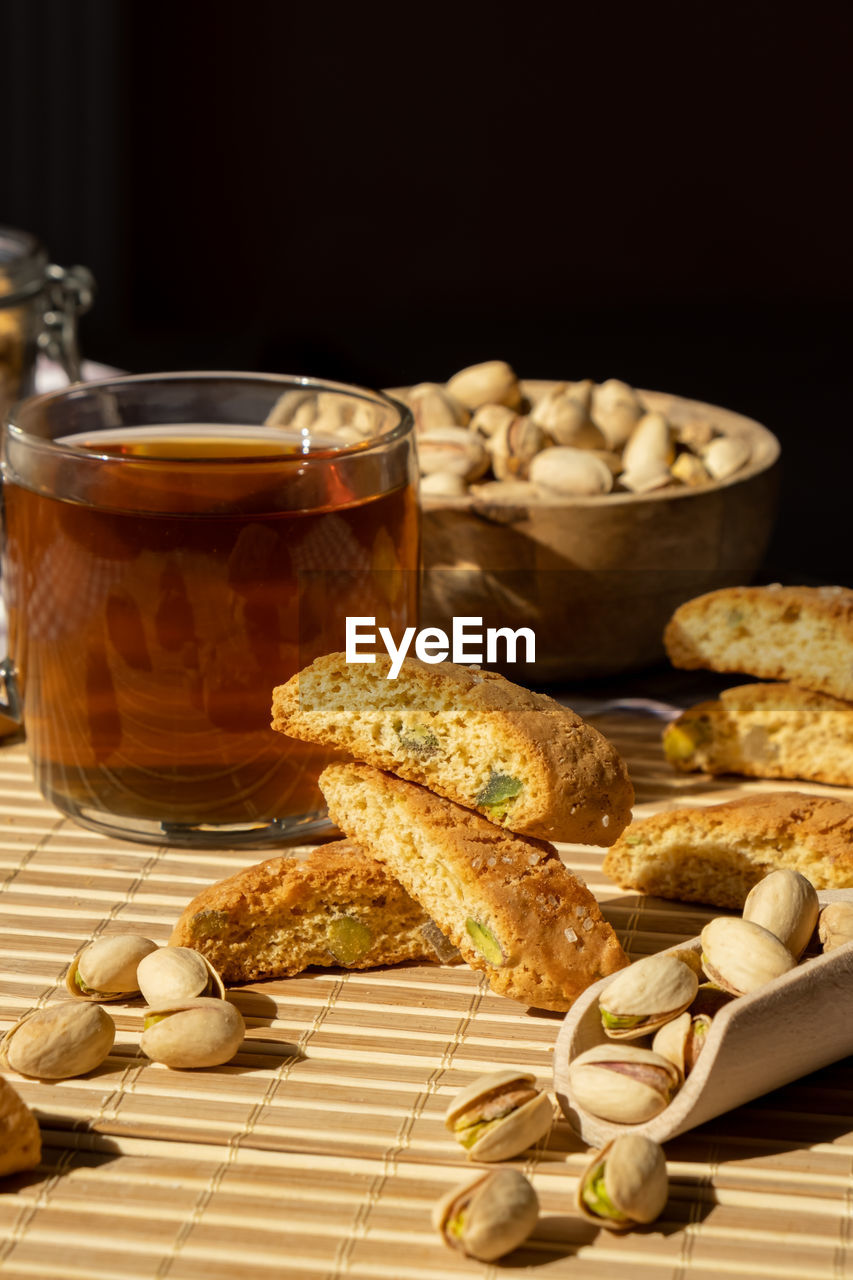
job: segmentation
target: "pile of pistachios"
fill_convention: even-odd
[[[671,486],[701,486],[728,479],[750,462],[751,447],[742,437],[724,434],[706,419],[695,418],[675,425],[661,412],[648,409],[637,390],[615,378],[596,385],[590,380],[557,383],[535,399],[525,395],[513,369],[503,361],[491,361],[460,370],[445,385],[424,382],[402,393],[416,420],[422,494],[435,497],[471,496],[484,503],[523,504],[619,492],[643,493]]]
[[[756,990],[797,966],[816,930],[824,952],[853,939],[853,904],[836,902],[820,910],[817,893],[806,877],[790,869],[776,869],[757,883],[747,896],[741,916],[718,917],[710,921],[701,933],[701,952],[688,949],[649,956],[620,971],[598,998],[601,1023],[608,1040],[579,1054],[569,1065],[568,1080],[572,1100],[591,1115],[618,1124],[641,1124],[665,1110],[695,1066],[717,1013],[725,1003]],[[624,1044],[648,1037],[646,1045]]]
[[[453,1099],[445,1112],[445,1124],[467,1153],[468,1160],[497,1161],[516,1157],[546,1137],[551,1127],[554,1113],[550,1097],[536,1088],[533,1074],[511,1069],[490,1073],[476,1079]],[[433,1208],[433,1225],[449,1246],[484,1261],[495,1260],[521,1245],[535,1228],[539,1215],[539,1200],[533,1187],[519,1171],[508,1169],[481,1173],[475,1179],[452,1188]],[[588,1162],[577,1182],[576,1205],[587,1219],[616,1232],[654,1221],[660,1214],[668,1197],[668,1179],[662,1147],[643,1135],[630,1135],[589,1153]]]
[[[116,1033],[115,1022],[101,1004],[132,999],[141,994],[148,1004],[140,1046],[149,1059],[175,1069],[210,1067],[230,1061],[244,1040],[245,1025],[239,1010],[226,1000],[223,980],[203,955],[186,947],[160,947],[148,938],[133,934],[101,937],[83,949],[73,960],[66,975],[66,988],[74,1000],[28,1011],[0,1040],[0,1063],[25,1076],[51,1081],[84,1075],[102,1065],[112,1049]]]

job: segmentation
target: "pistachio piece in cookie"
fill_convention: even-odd
[[[504,955],[498,940],[490,929],[478,921],[469,917],[465,923],[465,929],[474,947],[491,966],[500,967],[504,962]]]
[[[353,916],[341,915],[331,921],[328,928],[329,950],[336,961],[343,966],[352,966],[366,954],[370,947],[372,939],[371,931],[368,925]]]
[[[499,822],[505,818],[511,804],[523,791],[524,785],[521,780],[508,774],[492,770],[488,780],[475,797],[475,805],[486,810],[486,815],[490,820]]]
[[[394,726],[402,748],[420,758],[427,759],[434,755],[440,750],[439,741],[434,732],[425,725],[419,724],[405,726],[400,722]]]

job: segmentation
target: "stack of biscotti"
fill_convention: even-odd
[[[711,774],[732,773],[761,778],[798,779],[853,787],[853,590],[835,586],[814,588],[771,586],[721,589],[687,602],[675,612],[663,636],[670,660],[678,667],[744,673],[772,683],[756,683],[725,690],[718,699],[693,706],[668,726],[664,735],[664,753],[673,766],[684,771],[703,770]]]
[[[518,687],[496,674],[445,662],[437,666],[406,658],[396,678],[389,678],[390,660],[377,656],[373,664],[350,664],[342,652],[320,658],[274,692],[273,727],[286,735],[329,746],[354,758],[354,762],[329,765],[319,780],[331,817],[349,839],[388,870],[471,966],[485,973],[493,990],[540,1008],[563,1010],[592,982],[627,963],[617,939],[585,885],[566,868],[549,839],[610,845],[629,822],[633,791],[623,760],[601,734],[554,700]]]

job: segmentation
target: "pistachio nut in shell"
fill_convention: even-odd
[[[242,1044],[245,1034],[245,1023],[238,1009],[226,999],[202,997],[172,1007],[147,1009],[140,1045],[143,1052],[152,1060],[174,1069],[189,1069],[221,1065],[231,1060]]]
[[[621,970],[607,985],[598,1000],[603,1028],[610,1039],[634,1039],[653,1031],[686,1009],[695,997],[698,987],[698,978],[695,970],[676,956],[663,953],[646,957]]]
[[[675,457],[671,427],[664,415],[656,411],[648,411],[638,421],[625,445],[623,452],[623,467],[626,472],[645,472],[656,470],[667,472]]]
[[[540,451],[531,461],[528,470],[529,480],[544,490],[563,496],[581,496],[608,493],[613,489],[613,475],[606,463],[593,452],[568,446],[551,446]]]
[[[450,1104],[445,1115],[445,1124],[468,1153],[468,1158],[491,1161],[507,1159],[517,1155],[534,1145],[549,1131],[553,1118],[553,1110],[549,1097],[535,1088],[535,1076],[520,1071],[506,1070],[486,1074],[478,1078],[460,1092]]]
[[[421,474],[428,475],[438,471],[457,474],[467,482],[477,479],[486,473],[489,466],[489,456],[482,437],[466,428],[447,426],[423,432],[418,441],[418,461]]]
[[[120,1000],[138,995],[137,967],[143,958],[158,949],[156,942],[141,935],[132,934],[102,936],[86,946],[73,960],[66,975],[66,986],[70,994],[77,998],[101,1002]]]
[[[531,411],[530,418],[545,430],[555,444],[603,450],[607,444],[604,434],[590,419],[589,412],[591,387],[587,385],[583,391],[576,391],[568,384],[562,383],[552,388],[537,400]]]
[[[703,460],[705,466],[712,477],[717,480],[727,479],[746,465],[751,455],[751,449],[748,443],[740,437],[722,436],[711,441],[704,451]]]
[[[499,360],[493,360],[467,367],[453,375],[446,384],[445,391],[470,410],[475,410],[486,404],[500,404],[513,409],[519,408],[523,399],[517,376],[509,364]]]
[[[203,996],[213,996],[224,997],[225,989],[221,978],[211,963],[199,952],[190,947],[162,947],[143,958],[138,967],[137,976],[139,988],[149,1006],[169,1007],[175,1003]]]
[[[113,1020],[99,1004],[73,1001],[31,1011],[8,1031],[0,1044],[0,1062],[22,1075],[45,1080],[65,1079],[83,1075],[99,1066],[107,1057],[114,1043],[116,1030]]]
[[[710,980],[737,997],[757,989],[795,967],[796,960],[789,950],[773,933],[754,922],[735,917],[717,917],[704,927],[701,934],[703,967]]]
[[[439,384],[431,383],[421,383],[409,389],[404,398],[411,409],[418,433],[446,426],[467,426],[470,416],[469,411],[462,405]]]
[[[653,463],[643,468],[623,471],[619,477],[619,481],[622,488],[634,493],[641,494],[654,491],[668,486],[672,479],[669,469],[665,465]]]
[[[619,450],[625,444],[644,411],[636,392],[627,384],[617,379],[609,379],[593,389],[591,417],[603,432],[609,448]]]
[[[484,404],[479,407],[473,415],[469,425],[470,429],[485,438],[490,438],[501,428],[513,421],[516,416],[516,411],[505,405],[493,404]]]
[[[677,1068],[665,1058],[649,1049],[610,1042],[590,1048],[573,1059],[568,1068],[568,1088],[573,1102],[594,1116],[617,1123],[643,1123],[663,1111],[680,1085],[681,1079]]]
[[[526,477],[530,462],[548,443],[548,439],[542,427],[530,418],[516,415],[513,419],[495,432],[488,442],[488,449],[494,474],[498,480]]]
[[[819,914],[818,933],[822,948],[825,953],[853,940],[853,903],[840,901],[829,904]]]
[[[779,868],[769,873],[749,891],[743,909],[743,918],[763,926],[776,936],[797,959],[802,955],[817,925],[820,908],[816,890],[805,876],[790,868]]]
[[[467,493],[467,484],[462,476],[452,471],[437,471],[421,477],[419,488],[421,496],[463,498]]]
[[[658,1143],[640,1133],[618,1135],[602,1149],[593,1152],[588,1164],[578,1180],[577,1205],[584,1217],[612,1231],[626,1231],[638,1224],[646,1224],[655,1220],[664,1209],[668,1196],[668,1178],[664,1153]]]
[[[473,1181],[455,1186],[433,1208],[432,1223],[447,1244],[469,1256],[484,1261],[491,1261],[503,1257],[525,1241],[536,1226],[539,1214],[539,1202],[535,1191],[527,1179],[515,1169],[506,1168],[481,1174]]]
[[[39,1126],[35,1117],[9,1082],[0,1077],[0,1176],[35,1167],[41,1160],[41,1138]]]
[[[687,1077],[692,1070],[703,1048],[712,1023],[711,1017],[706,1014],[695,1014],[687,1010],[659,1028],[652,1041],[653,1051],[668,1059],[676,1066],[683,1078]]]

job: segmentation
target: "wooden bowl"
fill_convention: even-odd
[[[422,626],[438,626],[450,634],[453,616],[481,617],[483,627],[532,627],[536,636],[536,662],[496,667],[512,678],[533,684],[606,676],[650,666],[663,657],[662,632],[676,606],[705,591],[750,582],[766,551],[774,522],[780,448],[777,438],[758,422],[721,408],[659,392],[640,391],[647,408],[661,410],[674,425],[695,418],[708,419],[720,432],[748,440],[752,460],[730,479],[697,488],[674,487],[645,494],[619,493],[502,509],[489,508],[472,497],[423,497],[423,555]],[[534,398],[555,384],[546,380],[521,383],[524,393]]]

